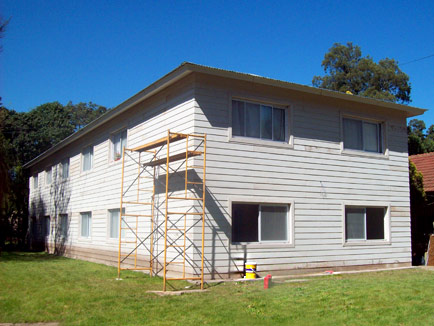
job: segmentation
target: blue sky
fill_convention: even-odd
[[[386,57],[393,58],[403,63],[434,54],[434,1],[171,1],[75,1],[3,0],[0,5],[0,12],[4,18],[12,18],[3,42],[3,51],[0,55],[0,93],[7,108],[24,112],[48,101],[72,102],[89,101],[109,107],[114,107],[185,61],[265,76],[311,86],[312,76],[323,74],[321,63],[324,55],[335,42],[345,43],[349,41],[360,46],[364,55],[371,55],[376,61]],[[434,124],[434,56],[427,59],[403,65],[401,69],[409,75],[412,86],[412,105],[432,110],[421,117],[428,125]]]

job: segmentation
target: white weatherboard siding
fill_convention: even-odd
[[[243,270],[243,264],[246,259],[257,261],[259,272],[295,269],[306,269],[322,267],[340,267],[373,264],[409,264],[411,260],[407,145],[405,116],[389,112],[379,108],[365,108],[336,103],[323,103],[294,94],[273,89],[257,88],[248,83],[223,81],[201,75],[197,79],[195,93],[195,133],[207,133],[207,190],[206,271],[214,277],[224,277],[225,273]],[[231,213],[230,202],[242,198],[248,201],[294,203],[294,242],[289,244],[257,244],[238,245],[230,243],[231,223]],[[249,139],[235,138],[230,139],[230,109],[232,97],[289,107],[289,124],[294,146],[280,146],[270,141],[266,144]],[[385,244],[344,245],[343,202],[368,203],[374,205],[378,203],[390,205],[390,241]],[[341,153],[341,119],[346,113],[363,118],[374,118],[386,123],[387,155],[366,155],[362,153]]]
[[[70,256],[113,264],[117,262],[117,240],[109,238],[109,210],[119,208],[121,172],[121,161],[112,161],[111,136],[127,128],[127,147],[131,148],[165,136],[168,129],[177,132],[207,134],[207,143],[205,257],[205,273],[208,278],[223,278],[240,275],[245,260],[257,261],[259,274],[270,271],[286,273],[299,269],[330,268],[355,268],[374,265],[401,266],[411,264],[411,251],[407,143],[405,112],[370,104],[353,102],[337,97],[328,97],[245,81],[213,76],[197,72],[187,76],[124,112],[31,167],[31,175],[39,171],[39,189],[33,189],[33,178],[30,183],[30,216],[51,216],[54,231],[56,215],[69,214],[68,238],[64,246]],[[285,243],[267,243],[231,244],[231,206],[233,202],[279,203],[291,205],[289,241]],[[264,103],[287,109],[289,140],[287,144],[231,136],[231,99]],[[344,204],[388,206],[390,218],[387,241],[351,244],[344,241]],[[374,154],[342,150],[342,118],[348,116],[376,120],[384,124],[386,154]],[[187,221],[187,228],[192,228],[187,243],[187,258],[194,263],[186,269],[189,274],[198,274],[201,258],[197,251],[201,244],[201,226],[196,215]],[[156,222],[162,226],[164,219],[164,187],[157,182]],[[80,212],[92,211],[91,234],[89,238],[80,237]],[[93,169],[82,173],[81,150],[93,144]],[[199,213],[202,209],[196,202],[170,201],[171,210],[186,211],[193,208]],[[171,180],[171,189],[177,194],[184,194],[183,166]],[[70,176],[64,183],[59,177],[59,161],[70,156]],[[137,176],[137,165],[128,163],[125,172],[126,185]],[[163,227],[156,234],[156,253],[161,253],[163,246]],[[201,185],[191,185],[188,190],[189,196],[201,196]],[[53,165],[52,184],[46,185],[45,170]],[[190,178],[202,178],[202,170],[189,171]],[[156,170],[160,180],[165,182],[165,170],[161,167]],[[168,253],[169,259],[180,260],[175,249]],[[139,231],[144,236],[150,224],[143,223]],[[184,145],[174,144],[172,149],[177,151],[185,150]],[[202,157],[195,157],[193,165],[202,165]],[[52,242],[62,241],[53,232],[50,238]],[[141,207],[141,214],[150,213]]]
[[[121,160],[113,161],[111,154],[111,135],[122,129],[128,129],[127,148],[132,148],[153,140],[166,136],[168,129],[178,132],[193,133],[193,122],[192,118],[194,109],[193,92],[191,82],[188,78],[182,82],[138,105],[103,128],[99,128],[79,141],[70,145],[60,152],[34,167],[34,171],[41,171],[42,167],[54,165],[53,174],[53,182],[50,186],[45,184],[44,172],[39,172],[39,188],[35,190],[30,186],[30,216],[51,215],[53,220],[52,225],[53,232],[50,242],[55,242],[55,215],[63,213],[68,214],[69,220],[68,237],[65,245],[67,250],[71,250],[73,256],[88,259],[101,261],[112,264],[117,262],[118,240],[109,238],[109,209],[119,209],[120,203],[121,170],[122,164]],[[82,172],[81,152],[83,147],[94,145],[93,158],[93,167],[88,171]],[[80,236],[80,212],[92,212],[90,237],[86,238]],[[155,212],[156,222],[161,223],[164,219],[164,190],[157,186],[157,196],[156,202],[159,207]],[[65,183],[58,177],[56,171],[60,170],[59,163],[64,157],[70,157],[70,176]],[[137,164],[126,163],[124,188],[137,176]],[[173,209],[184,211],[191,207],[191,203],[174,203]],[[160,234],[156,241],[155,247],[158,252],[162,250],[163,242]],[[141,223],[141,236],[145,234],[149,227],[149,223]],[[159,173],[164,180],[165,170],[160,168]],[[127,213],[133,213],[134,209],[127,206]],[[149,211],[143,211],[139,214],[149,214]],[[136,195],[135,188],[130,194]],[[149,239],[145,242],[149,248]],[[158,195],[163,190],[163,197]],[[164,148],[161,154],[167,153]],[[171,165],[176,169],[176,163]],[[56,188],[58,195],[54,195]],[[143,209],[150,209],[145,207],[139,207]],[[174,255],[169,253],[169,258]],[[177,184],[175,180],[171,184]],[[128,237],[132,240],[126,231]]]

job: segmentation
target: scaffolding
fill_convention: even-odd
[[[156,266],[159,262],[158,258],[161,252],[155,252],[155,236],[162,235],[161,229],[164,223],[164,238],[163,261],[161,270],[163,274],[163,291],[166,291],[167,282],[173,280],[199,280],[202,290],[204,285],[204,243],[205,221],[206,135],[177,133],[167,130],[167,136],[137,147],[123,149],[119,222],[118,279],[122,270],[142,270],[149,271],[150,275],[159,274]],[[194,268],[190,258],[187,254],[187,239],[193,244],[193,248],[200,252],[200,276],[187,276],[185,267],[188,263]],[[180,169],[184,169],[183,182],[183,189],[172,190],[169,186],[171,176],[180,173]],[[196,247],[187,234],[190,230],[194,230],[198,222],[201,222],[201,247]],[[157,196],[156,192],[157,182],[162,186],[161,197],[164,193],[164,210],[159,209],[156,205]],[[193,204],[186,210],[173,210],[169,202],[183,203],[188,202]],[[182,267],[181,276],[169,277],[169,265],[177,265]],[[164,213],[164,220],[161,224],[156,223],[155,211]],[[139,251],[142,247],[149,255],[149,261],[139,257]],[[160,180],[158,171],[160,167],[165,173],[164,183]],[[202,164],[196,159],[194,164],[190,164],[192,157],[202,157]],[[137,165],[136,176],[132,175],[132,165]],[[192,225],[188,226],[186,221],[189,215],[193,220]],[[170,165],[177,161],[177,168],[173,169]],[[195,195],[190,188],[196,189],[200,188]],[[202,171],[202,177],[195,171]],[[181,142],[185,141],[185,151]],[[195,207],[199,207],[199,211],[194,211]],[[133,163],[128,166],[127,160]],[[188,177],[193,174],[194,180]],[[169,258],[169,253],[175,254]]]

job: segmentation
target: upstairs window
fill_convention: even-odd
[[[117,133],[112,136],[112,160],[114,161],[118,160],[122,158],[123,150],[126,146],[127,140],[127,130],[124,130]]]
[[[52,183],[52,169],[51,167],[45,171],[46,177],[46,184],[49,185]]]
[[[33,189],[38,189],[38,182],[39,182],[38,178],[38,174],[35,174],[33,177]]]
[[[377,123],[347,118],[343,118],[343,124],[344,148],[347,149],[362,150],[360,151],[382,153],[383,151],[382,123]]]
[[[232,135],[263,139],[284,142],[286,139],[286,115],[284,109],[278,108],[272,106],[234,100],[232,102]]]
[[[93,146],[89,146],[84,149],[82,153],[82,171],[88,171],[92,169],[93,163]]]
[[[232,243],[247,242],[265,242],[278,241],[285,242],[289,241],[289,205],[250,204],[240,203],[232,203]]]
[[[385,219],[387,208],[385,207],[369,207],[347,206],[345,208],[345,232],[347,241],[362,240],[382,240],[386,239],[385,230]]]
[[[65,158],[67,159],[62,160],[61,164],[62,168],[62,179],[67,179],[69,176],[69,158]]]

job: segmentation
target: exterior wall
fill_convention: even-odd
[[[29,200],[30,216],[38,217],[51,216],[51,228],[50,237],[46,239],[52,249],[67,256],[113,264],[117,263],[118,239],[109,239],[109,224],[108,209],[119,209],[120,203],[121,170],[122,164],[121,160],[115,161],[111,160],[111,136],[118,131],[127,128],[127,148],[132,148],[167,135],[167,130],[186,133],[193,133],[193,112],[194,108],[192,76],[188,76],[176,84],[133,107],[108,123],[58,152],[32,168],[31,174],[39,173],[39,187],[34,190],[32,177],[29,182],[30,192]],[[156,203],[158,207],[155,212],[156,224],[160,224],[164,219],[164,188],[156,184]],[[92,212],[91,236],[87,238],[80,237],[80,212]],[[90,171],[82,172],[82,149],[90,145],[94,145],[93,167]],[[138,166],[130,161],[126,164],[124,188],[137,176]],[[60,225],[59,214],[68,214],[68,237],[63,237],[56,230]],[[61,179],[59,172],[61,168],[60,163],[66,157],[70,158],[69,178],[65,181]],[[154,238],[155,251],[161,252],[163,246],[162,237],[164,231]],[[149,231],[149,218],[146,222],[138,225],[142,240]],[[53,167],[52,184],[46,184],[44,169]],[[192,203],[175,204],[174,209],[188,210]],[[149,261],[149,253],[141,249],[139,259]],[[156,169],[160,179],[165,177],[164,169]],[[149,214],[149,208],[141,206],[141,214]],[[133,244],[129,244],[123,252],[133,248]],[[171,150],[176,152],[180,147],[174,146]],[[176,175],[170,184],[176,185]],[[127,213],[133,213],[134,209],[127,208]],[[149,238],[144,242],[149,247]],[[158,155],[166,154],[165,149]],[[131,193],[134,197],[136,192]],[[175,163],[172,167],[176,169]]]
[[[194,73],[162,92],[141,103],[32,168],[32,173],[39,172],[39,188],[34,190],[31,185],[30,200],[31,217],[51,216],[50,246],[59,252],[69,256],[112,264],[117,262],[117,242],[108,238],[108,210],[119,208],[121,163],[110,161],[110,137],[115,132],[127,127],[129,148],[166,136],[167,129],[178,132],[207,134],[207,153],[205,271],[207,278],[222,278],[239,276],[247,259],[257,261],[259,274],[270,271],[286,273],[321,268],[341,269],[380,266],[402,266],[411,264],[411,251],[406,123],[404,116],[391,110],[297,93],[282,89]],[[231,243],[231,203],[237,201],[290,204],[292,216],[291,239],[290,243],[237,245]],[[288,108],[288,126],[291,137],[288,144],[282,145],[273,142],[231,137],[231,98],[236,98],[274,104]],[[343,206],[348,202],[362,204],[376,204],[390,207],[390,240],[383,243],[365,243],[353,246],[344,242]],[[342,152],[341,118],[347,114],[384,121],[386,129],[386,155]],[[201,244],[201,225],[191,218],[186,227],[193,227],[187,254],[194,261],[187,273],[197,273],[201,258],[197,251]],[[90,172],[81,173],[81,150],[90,144],[94,145],[94,166]],[[80,212],[92,211],[92,236],[88,239],[80,238]],[[58,214],[69,214],[68,238],[56,236]],[[70,157],[70,178],[63,183],[57,175],[58,164],[64,157]],[[164,220],[164,199],[157,195],[157,225]],[[202,211],[198,205],[175,202],[173,209]],[[52,185],[45,185],[45,168],[55,166]],[[178,172],[173,181],[174,191],[182,191],[183,173]],[[162,251],[161,231],[155,240],[157,253]],[[137,175],[132,164],[126,171],[127,179]],[[188,190],[193,196],[200,193],[200,186]],[[190,171],[189,177],[201,177],[201,171]],[[168,254],[170,260],[180,256],[174,251]],[[165,172],[161,169],[157,171],[161,181]],[[157,193],[165,195],[160,183]],[[201,165],[201,159],[195,159],[194,165]],[[145,224],[141,227],[144,232],[150,226]]]
[[[198,74],[196,81],[195,133],[207,133],[207,186],[206,273],[216,278],[243,271],[243,263],[247,260],[257,261],[259,274],[270,271],[286,273],[300,269],[331,268],[336,270],[366,265],[393,266],[405,266],[411,264],[411,251],[406,120],[404,116],[384,109],[334,101],[325,102],[324,98],[304,97],[286,90],[258,86],[252,83],[226,80]],[[231,244],[231,205],[232,201],[251,201],[261,203],[289,203],[293,211],[294,224],[291,230],[294,239],[290,243],[278,244],[252,243],[244,245]],[[289,127],[292,138],[286,146],[267,141],[230,137],[231,115],[231,98],[237,98],[274,104],[289,108]],[[390,240],[380,243],[365,242],[355,246],[344,242],[344,202],[355,204],[374,204],[390,206]],[[374,118],[384,122],[386,129],[386,155],[342,152],[341,118],[345,113],[365,118]]]

